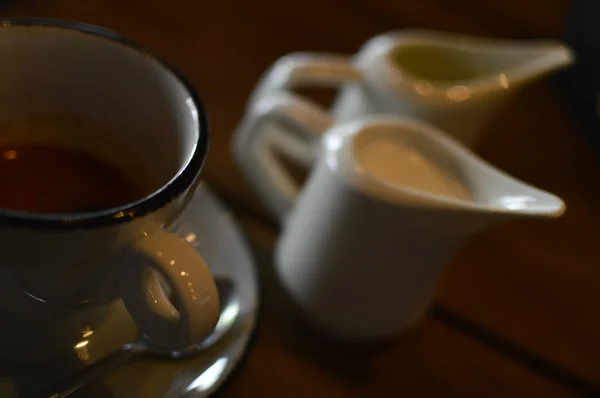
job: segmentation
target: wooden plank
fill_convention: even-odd
[[[476,237],[457,255],[448,270],[440,295],[440,302],[523,344],[535,352],[561,364],[600,387],[600,370],[597,359],[600,354],[600,345],[595,337],[600,333],[600,320],[593,315],[597,312],[600,295],[600,277],[597,268],[599,264],[596,237],[600,235],[600,213],[595,209],[600,200],[600,190],[595,182],[600,179],[600,165],[584,134],[565,111],[556,97],[543,86],[530,89],[511,104],[496,120],[490,130],[489,139],[483,149],[483,156],[513,175],[563,196],[568,210],[562,219],[549,222],[510,222]]]

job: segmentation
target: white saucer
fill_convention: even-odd
[[[211,349],[193,359],[164,361],[154,360],[140,360],[114,371],[102,381],[93,385],[94,391],[87,387],[75,396],[97,396],[115,398],[144,398],[173,397],[200,398],[210,396],[225,382],[239,363],[247,349],[256,324],[259,302],[258,277],[250,250],[241,231],[230,213],[203,182],[193,199],[171,230],[196,246],[217,278],[222,277],[231,280],[239,291],[240,303],[239,319],[231,331]],[[77,354],[83,362],[92,362],[136,338],[137,329],[120,300],[111,305],[106,318],[100,327],[94,330],[88,344]],[[55,383],[42,375],[29,375],[26,380],[6,379],[0,380],[0,396],[5,397],[20,397],[16,384],[31,383]]]

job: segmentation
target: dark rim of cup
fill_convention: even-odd
[[[73,21],[43,18],[0,18],[0,30],[12,27],[42,27],[66,29],[102,38],[133,49],[146,57],[150,57],[164,68],[168,72],[172,73],[184,87],[192,99],[197,110],[198,116],[198,140],[194,153],[186,166],[165,185],[158,190],[137,201],[118,207],[91,212],[60,214],[46,214],[0,209],[0,225],[19,227],[66,229],[108,226],[127,222],[158,210],[174,200],[194,184],[203,166],[209,148],[209,127],[207,115],[204,106],[192,85],[176,68],[137,44],[110,30],[94,25]]]

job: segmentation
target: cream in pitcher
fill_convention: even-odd
[[[565,44],[555,40],[510,40],[478,37],[424,30],[404,30],[378,35],[367,42],[354,57],[327,54],[293,53],[278,60],[264,75],[254,91],[253,101],[268,92],[311,86],[323,86],[342,87],[331,113],[336,121],[343,121],[372,114],[386,113],[418,118],[441,128],[469,147],[476,147],[483,138],[481,129],[499,105],[509,96],[531,82],[568,66],[573,62],[574,54]]]
[[[556,218],[564,212],[564,203],[560,198],[509,176],[478,157],[443,131],[427,123],[393,116],[373,116],[342,123],[327,124],[327,115],[314,104],[288,93],[273,93],[252,104],[235,137],[234,150],[238,162],[265,202],[283,224],[283,231],[276,248],[275,265],[285,287],[311,320],[328,332],[346,339],[361,340],[390,336],[414,324],[425,312],[434,298],[439,278],[453,255],[471,236],[499,222],[521,218]],[[301,159],[307,155],[288,146],[294,142],[290,137],[311,135],[322,137],[309,178],[302,188],[297,185],[274,155],[277,152]]]
[[[455,178],[446,174],[430,161],[398,139],[391,137],[375,137],[364,142],[357,141],[354,146],[354,156],[361,169],[364,173],[375,177],[387,184],[394,185],[402,185],[440,196],[466,200],[470,199],[470,195],[467,189]]]

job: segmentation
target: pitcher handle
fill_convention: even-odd
[[[251,102],[257,101],[266,94],[276,91],[282,91],[305,87],[328,87],[337,88],[346,83],[359,81],[363,78],[361,72],[353,66],[350,56],[333,54],[296,52],[286,55],[275,62],[265,73],[251,96]]]
[[[323,108],[300,96],[284,92],[275,92],[264,96],[252,103],[233,137],[233,153],[242,171],[253,185],[268,209],[275,218],[283,222],[292,206],[300,188],[276,155],[285,158],[308,170],[314,164],[320,144],[320,138],[333,122]]]

